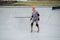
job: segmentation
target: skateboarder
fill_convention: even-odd
[[[40,16],[38,12],[37,10],[36,12],[34,5],[32,8],[33,13],[32,11],[32,15],[30,19],[32,21],[31,24],[31,33],[33,30],[33,23],[36,22],[36,25],[38,29],[37,33],[38,31],[39,33],[39,26],[38,21],[40,20],[39,17]]]

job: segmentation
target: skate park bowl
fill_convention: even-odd
[[[52,10],[52,6],[36,6],[36,10],[39,12],[40,16],[39,26],[40,28],[40,32],[37,33],[37,31],[36,33],[37,29],[35,25],[35,22],[34,24],[33,28],[34,26],[33,30],[34,28],[34,32],[31,33],[30,31],[31,25],[30,26],[31,23],[30,18],[32,14],[32,10],[31,6],[0,6],[0,40],[60,40],[60,9],[58,10]]]

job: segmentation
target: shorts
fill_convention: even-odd
[[[38,20],[32,20],[32,23],[36,22],[37,24],[38,22]]]

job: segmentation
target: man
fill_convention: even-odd
[[[36,12],[34,5],[32,8],[33,13],[32,11],[32,15],[30,19],[31,21],[32,19],[31,28],[31,33],[33,30],[33,23],[36,22],[36,25],[38,29],[37,33],[38,31],[39,33],[39,26],[38,21],[40,20],[39,17],[40,16],[38,12],[37,10]]]

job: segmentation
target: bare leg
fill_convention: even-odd
[[[38,30],[37,32],[41,31],[39,29],[39,25],[38,28],[37,26]]]
[[[38,31],[36,32],[39,32],[39,26],[37,21],[36,23],[36,27],[37,25]]]
[[[33,32],[33,26],[31,26],[31,32]]]
[[[31,33],[33,30],[33,21],[31,24]]]

